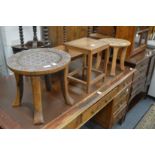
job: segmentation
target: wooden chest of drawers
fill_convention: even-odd
[[[110,128],[116,123],[122,119],[123,121],[126,114],[128,105],[128,102],[130,95],[132,83],[133,75],[131,75],[126,79],[121,83],[121,84],[116,87],[117,91],[114,96],[111,96],[111,104],[109,104],[96,115],[93,119],[96,122],[102,126],[102,127],[106,128]]]
[[[150,84],[153,70],[154,69],[155,59],[155,53],[154,51],[146,50],[142,52],[126,61],[126,65],[136,69],[136,72],[134,73],[132,86],[131,87],[131,95],[129,101],[130,105],[134,105],[140,98],[144,96],[143,94],[147,94],[148,88]]]

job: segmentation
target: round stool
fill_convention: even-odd
[[[105,38],[100,40],[103,41],[109,44],[110,47],[114,49],[113,50],[112,65],[110,75],[115,76],[116,65],[117,61],[116,63],[117,59],[118,51],[121,50],[120,61],[120,67],[122,71],[125,69],[124,64],[125,59],[126,55],[126,53],[128,46],[130,46],[131,43],[127,40],[114,38]]]

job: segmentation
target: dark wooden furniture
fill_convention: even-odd
[[[89,38],[83,38],[79,39],[68,42],[65,43],[67,51],[71,50],[79,52],[84,54],[84,65],[82,69],[83,70],[83,77],[84,75],[85,69],[87,72],[86,77],[87,77],[86,81],[79,79],[73,76],[80,72],[81,69],[79,68],[78,67],[78,71],[70,73],[69,80],[70,80],[82,83],[82,84],[86,85],[88,94],[90,91],[90,89],[91,85],[104,78],[107,70],[107,66],[109,59],[109,45],[106,43],[102,41],[97,40]],[[96,54],[98,55],[99,54],[103,52],[104,51],[105,53],[105,61],[103,69],[103,71],[96,70],[99,68],[99,67],[101,60],[98,60],[97,58],[97,63],[96,68],[98,68],[94,70],[92,66],[93,64],[93,55]],[[99,74],[96,78],[92,79],[92,71],[99,73]],[[87,59],[88,56],[88,61]]]
[[[15,54],[24,50],[27,50],[33,48],[44,48],[51,47],[51,45],[48,39],[48,27],[43,27],[43,32],[42,30],[43,36],[44,41],[43,39],[43,41],[39,41],[37,37],[37,27],[35,26],[32,27],[33,33],[33,40],[29,41],[25,43],[24,42],[24,38],[23,27],[21,26],[19,26],[19,33],[20,43],[21,44],[12,46],[13,53]]]
[[[52,46],[55,47],[61,45],[65,44],[63,43],[66,42],[70,41],[84,37],[87,37],[88,35],[88,26],[49,26],[48,29],[49,39],[52,43]]]
[[[135,71],[133,78],[133,83],[131,89],[131,95],[129,101],[130,102],[129,106],[131,107],[135,104],[138,103],[136,102],[147,94],[148,90],[151,80],[151,79],[155,65],[155,52],[151,50],[144,50],[142,52],[127,60],[126,61],[126,65],[127,65],[136,69],[136,73]]]
[[[115,37],[116,33],[116,27],[114,26],[93,26],[89,28],[91,29],[89,33],[89,37],[96,39],[108,38]]]
[[[114,104],[114,101],[116,104],[116,96],[121,95],[121,98],[125,97],[130,91],[126,89],[130,86],[131,81],[134,71],[127,68],[122,72],[118,69],[116,71],[116,77],[109,77],[110,71],[110,65],[104,82],[98,82],[97,84],[92,86],[91,92],[88,94],[84,91],[79,83],[73,83],[69,85],[69,92],[72,98],[74,99],[75,103],[72,107],[64,104],[64,99],[61,94],[61,88],[58,81],[59,75],[55,74],[53,78],[51,79],[53,83],[53,89],[49,92],[45,91],[45,88],[43,84],[42,98],[44,117],[44,123],[40,125],[33,125],[33,107],[31,102],[32,98],[32,92],[30,91],[31,83],[30,79],[25,79],[25,92],[23,96],[23,106],[18,107],[14,109],[10,104],[14,98],[15,94],[15,80],[13,76],[8,77],[0,79],[1,90],[0,91],[0,127],[3,128],[79,128],[90,119],[94,116],[101,110],[105,107],[109,105],[109,106]],[[124,117],[126,107],[122,104],[121,109],[119,107],[115,107],[115,109],[120,109],[120,113],[119,114],[119,110],[118,110],[116,120],[122,119],[121,116]],[[119,93],[124,91],[126,92],[124,97],[124,92],[122,95]],[[121,102],[118,102],[118,105],[122,103]]]
[[[40,77],[43,75],[55,73],[59,71],[63,72],[61,83],[63,92],[65,100],[67,104],[72,104],[73,101],[71,99],[68,94],[68,86],[67,82],[68,70],[68,65],[70,61],[70,55],[65,52],[56,50],[57,49],[51,49],[47,48],[41,49],[37,48],[39,49],[33,49],[24,51],[16,54],[10,57],[7,62],[9,68],[14,72],[16,81],[16,88],[17,86],[16,93],[16,97],[14,103],[13,101],[13,106],[17,107],[21,105],[21,102],[23,94],[23,76],[27,76],[31,78],[33,95],[34,109],[34,124],[39,124],[44,122],[43,116],[42,112],[41,91]]]

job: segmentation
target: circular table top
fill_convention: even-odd
[[[105,39],[100,39],[100,41],[103,41],[109,44],[109,46],[114,47],[127,47],[131,44],[128,40],[115,38],[103,38]]]
[[[8,58],[7,63],[8,67],[14,72],[25,75],[39,75],[48,74],[59,71],[67,66],[71,59],[71,56],[66,52],[57,49],[51,48],[36,48],[38,49],[33,49],[25,50],[16,54],[15,54]]]

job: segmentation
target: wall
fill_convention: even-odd
[[[7,71],[5,59],[5,55],[3,45],[1,31],[1,26],[0,28],[0,77],[3,76],[7,75]]]

